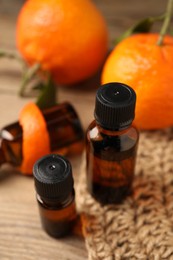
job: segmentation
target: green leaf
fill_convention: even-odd
[[[44,87],[43,90],[38,98],[37,102],[36,103],[40,109],[45,109],[55,105],[57,103],[56,100],[56,87],[50,75],[49,74],[47,82],[44,85],[43,83]]]
[[[32,86],[32,90],[35,90],[33,91],[37,90],[42,91],[44,88],[45,87],[42,81],[40,82],[39,82],[36,84]]]
[[[133,26],[131,27],[126,31],[119,37],[116,39],[115,44],[119,43],[121,41],[131,35],[135,33],[146,33],[150,31],[153,25],[156,21],[161,21],[165,18],[165,14],[159,16],[146,18],[141,20]]]

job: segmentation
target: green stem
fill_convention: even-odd
[[[52,79],[50,74],[48,74],[47,77],[47,81],[45,82],[43,82],[44,89],[43,90],[38,98],[36,103],[39,108],[42,109],[48,108],[55,105],[57,103],[56,100],[56,93],[57,89]]]
[[[164,37],[168,30],[170,23],[172,14],[173,4],[173,0],[168,0],[167,8],[166,13],[166,14],[162,27],[160,32],[159,37],[157,44],[157,45],[161,46],[163,43],[163,41]]]
[[[115,44],[119,43],[121,41],[126,38],[135,33],[146,33],[150,31],[152,27],[155,22],[164,20],[165,18],[165,14],[164,14],[157,16],[153,17],[149,17],[141,20],[131,27],[126,31],[119,37],[116,39]]]
[[[24,94],[24,92],[27,86],[31,79],[33,79],[33,78],[36,74],[40,68],[40,64],[37,63],[35,64],[31,67],[24,73],[20,89],[19,91],[19,95],[22,97],[26,96]]]
[[[23,59],[19,57],[16,53],[14,53],[0,49],[0,58],[5,58],[14,59],[18,61],[23,64],[24,64],[24,63]]]

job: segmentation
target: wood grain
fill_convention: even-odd
[[[54,260],[83,260],[87,258],[87,253],[84,243],[81,239],[74,237],[70,237],[60,240],[56,240],[49,237],[41,228],[34,190],[33,179],[23,176],[6,166],[0,169],[0,260],[45,260],[49,259]],[[154,15],[162,13],[165,7],[166,1],[158,0],[130,0],[132,1],[124,0],[95,0],[95,2],[104,15],[109,26],[110,38],[110,47],[112,47],[114,39],[118,36],[126,29],[139,19],[143,18],[149,15]],[[17,62],[1,59],[0,62],[0,127],[16,120],[21,107],[31,99],[22,99],[17,96],[17,93],[21,78],[20,66]],[[58,92],[58,98],[60,101],[65,100],[69,100],[75,107],[82,121],[85,130],[93,117],[95,93],[100,81],[96,80],[82,84],[75,89],[71,88],[66,89],[60,88]],[[16,50],[15,45],[15,27],[17,14],[23,1],[12,0],[0,0],[0,47],[12,50]],[[81,158],[75,158],[72,161],[76,184],[77,182]],[[155,27],[157,29],[159,25]]]

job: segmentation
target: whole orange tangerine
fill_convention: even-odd
[[[166,35],[161,46],[157,45],[157,43],[159,36],[158,34],[147,33],[145,34],[139,34],[128,37],[116,46],[106,61],[102,74],[102,82],[106,83],[115,81],[125,83],[132,87],[136,91],[137,97],[136,115],[135,122],[140,129],[156,129],[168,127],[173,125],[173,74],[172,70],[173,66],[173,37]]]
[[[72,84],[83,80],[93,75],[101,66],[106,56],[108,45],[108,36],[107,27],[104,18],[94,4],[89,0],[27,0],[21,10],[18,17],[17,28],[17,46],[26,61],[31,65],[37,63],[41,64],[42,70],[49,71],[51,72],[56,82],[62,84]]]

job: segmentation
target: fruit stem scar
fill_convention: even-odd
[[[163,41],[164,37],[168,30],[170,23],[172,14],[173,4],[173,0],[168,0],[167,8],[165,18],[163,22],[163,24],[160,31],[159,38],[157,42],[157,45],[161,46],[163,43]]]

